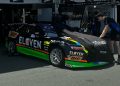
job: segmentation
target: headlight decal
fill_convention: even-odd
[[[67,36],[61,38],[67,41],[68,41],[72,42],[69,44],[74,44],[78,46],[82,45],[81,44],[75,40],[70,37],[65,37]]]
[[[88,54],[88,50],[84,49],[84,51],[87,55]]]
[[[84,48],[83,50],[87,55],[89,53],[87,49],[85,49],[86,48],[82,45],[80,45]]]

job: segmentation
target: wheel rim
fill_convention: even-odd
[[[15,44],[12,42],[10,42],[9,45],[8,50],[10,53],[14,53],[15,51]]]
[[[57,65],[59,65],[61,63],[62,59],[62,51],[59,49],[53,49],[50,54],[50,59],[52,64]]]

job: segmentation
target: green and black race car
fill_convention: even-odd
[[[32,56],[38,58],[43,59],[50,62],[52,65],[60,67],[62,66],[66,66],[72,68],[80,68],[87,67],[85,68],[100,66],[108,64],[112,62],[113,62],[113,58],[107,46],[106,41],[103,40],[93,36],[82,34],[77,32],[73,32],[66,30],[64,30],[64,33],[60,37],[57,33],[54,27],[50,24],[32,24],[34,25],[26,24],[12,24],[10,25],[11,29],[9,33],[8,50],[10,55],[14,55],[16,52]]]

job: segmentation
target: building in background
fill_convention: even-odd
[[[21,22],[26,23],[30,23],[42,21],[52,21],[52,14],[54,6],[52,2],[52,0],[0,0],[0,19],[1,17],[0,23],[21,23],[19,22],[23,23]]]
[[[113,18],[120,23],[120,3],[119,5],[120,0],[0,0],[0,35],[0,40],[2,40],[2,42],[5,38],[4,37],[5,34],[3,33],[7,31],[4,26],[3,29],[1,26],[4,24],[6,27],[6,24],[11,23],[28,23],[45,22],[52,22],[53,20],[54,15],[60,15],[64,16],[60,18],[64,18],[61,20],[68,25],[72,27],[83,29],[84,29],[88,28],[89,18],[93,17],[93,13],[97,10],[98,10],[104,13],[104,14]]]
[[[58,14],[63,11],[64,11],[64,15],[66,10],[66,14],[70,15],[70,16],[72,15],[77,18],[73,18],[73,19],[77,19],[78,22],[77,16],[80,20],[80,16],[84,14],[83,19],[87,19],[84,17],[93,15],[94,11],[99,10],[107,15],[116,19],[117,21],[117,15],[116,10],[117,12],[117,7],[119,7],[120,6],[116,6],[115,2],[117,1],[115,0],[0,0],[0,18],[1,18],[0,22],[2,23],[6,22],[10,23],[19,22],[27,23],[43,21],[52,21],[52,15],[54,14]],[[70,7],[70,5],[65,5],[68,4],[75,4]],[[76,23],[72,25],[71,26],[78,24]],[[78,25],[79,27],[81,26],[79,25]],[[5,20],[7,21],[2,21]],[[69,22],[72,23],[74,22]],[[118,1],[120,0],[116,0]]]
[[[107,16],[109,16],[113,18],[117,21],[117,5],[116,0],[59,0],[59,4],[60,2],[59,6],[55,6],[59,8],[56,8],[57,11],[54,12],[58,13],[58,11],[61,15],[61,13],[69,16],[70,17],[69,20],[66,21],[66,22],[69,26],[81,28],[81,27],[83,28],[87,28],[88,22],[89,17],[93,17],[95,12],[95,11],[99,11],[103,13]],[[57,3],[58,5],[58,2]]]

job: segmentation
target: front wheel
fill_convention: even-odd
[[[55,48],[51,50],[50,55],[50,60],[51,64],[55,66],[60,67],[64,66],[64,55],[62,49],[59,48]]]
[[[9,56],[11,56],[15,54],[16,50],[16,46],[14,41],[9,41],[8,46],[8,50]]]

